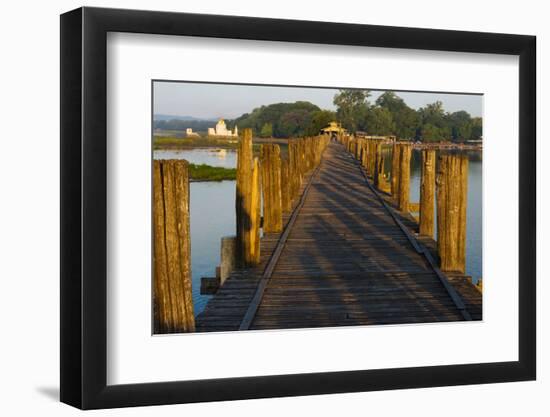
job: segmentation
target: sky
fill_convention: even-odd
[[[159,114],[179,116],[190,116],[207,119],[222,118],[233,119],[245,113],[250,113],[254,108],[275,103],[285,102],[308,101],[323,109],[334,110],[333,98],[339,89],[300,87],[289,87],[250,85],[154,81],[154,114]],[[482,115],[482,95],[476,95],[423,92],[406,92],[394,91],[411,107],[416,109],[439,100],[443,103],[445,111],[452,112],[463,110],[467,111],[473,117],[478,117]],[[369,99],[371,103],[385,91],[371,89],[372,94]]]

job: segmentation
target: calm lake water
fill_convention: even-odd
[[[154,150],[154,159],[185,159],[191,163],[198,164],[206,164],[212,166],[228,168],[236,168],[236,151],[228,149],[196,148],[198,149],[182,150]]]
[[[191,263],[194,306],[196,315],[203,311],[211,296],[200,295],[200,278],[215,276],[215,268],[220,264],[220,239],[224,236],[235,235],[235,181],[222,181],[220,182],[192,182],[190,186]],[[482,276],[482,165],[481,152],[469,153],[469,172],[467,218],[467,246],[466,273],[472,276],[475,283]],[[235,150],[213,149],[194,149],[192,150],[158,150],[154,152],[154,159],[185,159],[192,163],[231,168],[236,168],[236,154]],[[412,202],[419,202],[421,167],[420,169],[421,153],[415,150],[412,155],[411,168],[411,183],[410,198]],[[390,158],[386,158],[386,170],[390,170]]]

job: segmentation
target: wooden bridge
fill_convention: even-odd
[[[395,200],[375,187],[373,175],[367,176],[357,146],[352,153],[349,143],[330,142],[316,167],[303,177],[291,211],[283,216],[283,230],[279,233],[265,233],[260,242],[259,259],[255,266],[237,268],[222,285],[196,320],[196,331],[219,331],[242,330],[433,322],[481,319],[481,293],[461,271],[449,273],[441,271],[435,242],[432,238],[418,235],[418,224],[408,212],[396,210]]]

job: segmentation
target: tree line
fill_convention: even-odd
[[[450,113],[445,111],[440,100],[415,110],[409,107],[404,100],[391,91],[384,92],[372,103],[368,100],[371,95],[370,90],[359,90],[343,89],[336,94],[333,101],[337,109],[336,114],[338,119],[346,129],[353,133],[363,131],[370,135],[394,135],[401,139],[418,140],[427,142],[440,141],[461,141],[482,139],[482,117],[473,117],[464,110]]]
[[[263,137],[272,137],[281,138],[305,136],[312,136],[318,134],[321,129],[327,126],[329,122],[335,120],[336,113],[331,111],[321,109],[317,106],[307,101],[299,101],[292,103],[278,103],[269,105],[265,105],[255,109],[250,113],[246,113],[235,119],[228,122],[231,127],[237,125],[239,129],[248,128],[252,128],[256,135]]]
[[[279,103],[261,106],[232,120],[226,120],[229,129],[233,129],[237,125],[239,129],[252,128],[256,136],[283,138],[315,135],[332,121],[338,121],[351,133],[364,132],[369,135],[394,135],[403,140],[418,140],[427,142],[440,141],[460,141],[482,139],[482,118],[472,117],[467,111],[446,112],[440,100],[415,110],[408,106],[401,97],[390,91],[386,91],[372,103],[369,100],[371,92],[367,90],[341,89],[334,97],[333,102],[337,111],[324,110],[307,101],[299,101],[292,103]],[[216,123],[205,120],[159,120],[154,123],[155,128],[166,130],[184,130],[191,127],[194,131],[205,131]]]
[[[194,120],[172,119],[168,120],[155,120],[153,124],[155,129],[166,130],[184,130],[190,128],[197,132],[200,131],[207,131],[209,127],[213,127],[217,122],[210,120]]]
[[[351,133],[364,132],[370,135],[394,135],[401,139],[431,142],[436,141],[461,141],[482,139],[482,117],[472,117],[467,111],[446,112],[440,100],[415,110],[408,106],[401,97],[390,91],[385,92],[372,103],[368,100],[372,93],[367,90],[342,89],[334,97],[333,103],[336,107],[336,112],[321,109],[308,101],[300,101],[293,103],[280,103],[262,106],[231,121],[232,126],[237,125],[241,128],[252,128],[257,136],[264,137],[276,137],[309,136],[317,134],[332,121],[338,120]]]

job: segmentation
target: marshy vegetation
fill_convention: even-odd
[[[235,180],[236,178],[236,169],[232,168],[216,167],[205,164],[195,164],[191,163],[189,166],[189,173],[191,181],[212,181]]]

